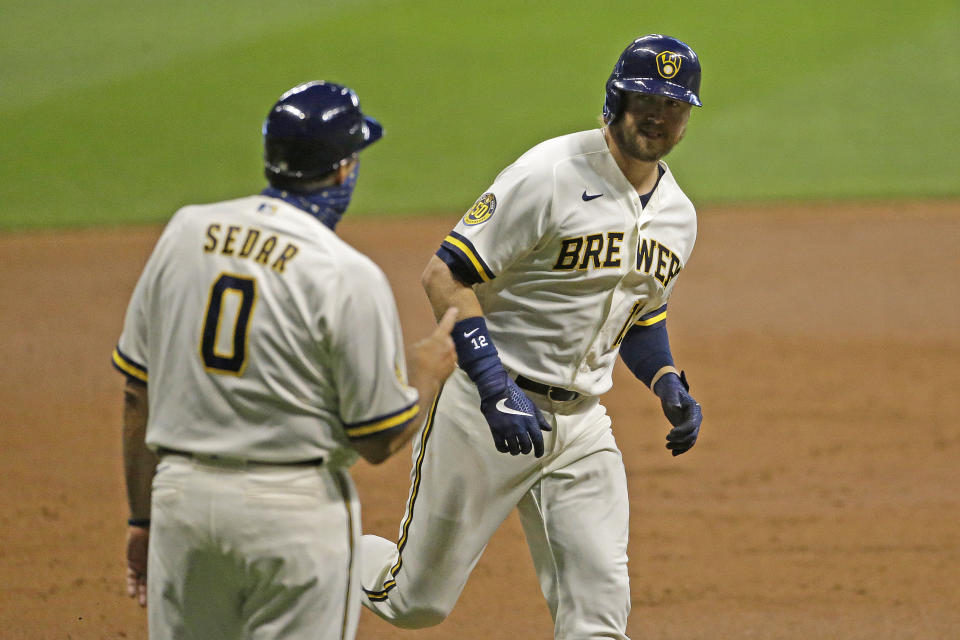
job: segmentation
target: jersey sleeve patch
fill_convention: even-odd
[[[462,264],[462,270],[467,272],[472,276],[464,279],[470,284],[492,280],[495,276],[492,271],[483,260],[472,243],[465,237],[455,232],[451,231],[441,244],[441,250],[445,250],[454,256],[457,262]],[[444,259],[443,255],[438,251],[437,256]],[[444,260],[449,266],[449,262]]]
[[[490,218],[495,212],[497,205],[496,196],[491,192],[487,192],[482,195],[467,212],[463,218],[464,224],[471,226],[481,224]]]
[[[347,436],[352,439],[361,438],[377,434],[401,425],[407,422],[416,416],[419,412],[419,407],[417,402],[405,408],[396,412],[357,423],[347,424],[344,428]]]
[[[667,305],[663,305],[662,307],[653,311],[643,315],[635,322],[635,326],[648,327],[658,324],[665,321],[667,316]]]
[[[115,368],[126,375],[145,383],[148,381],[148,373],[146,367],[138,363],[123,353],[118,346],[114,350],[112,354],[112,363]]]

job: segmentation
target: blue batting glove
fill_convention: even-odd
[[[498,451],[515,455],[534,452],[535,457],[540,458],[544,452],[542,430],[552,430],[540,411],[508,375],[504,369],[490,337],[483,317],[479,316],[462,320],[455,324],[452,335],[457,351],[459,364],[477,386],[481,400],[481,411],[487,422]]]
[[[697,440],[702,420],[702,411],[700,405],[688,393],[689,386],[686,381],[685,375],[682,371],[679,376],[674,373],[667,373],[658,380],[653,388],[654,393],[660,398],[664,414],[673,426],[666,438],[667,442],[666,447],[671,450],[674,457],[691,449]]]
[[[498,451],[513,455],[526,454],[533,450],[535,457],[540,458],[544,452],[542,430],[550,431],[551,427],[546,421],[541,412],[501,367],[500,371],[496,375],[498,380],[482,380],[476,384],[481,394],[481,411],[486,419]]]

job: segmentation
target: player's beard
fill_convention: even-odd
[[[655,162],[666,156],[683,137],[683,129],[677,134],[665,127],[655,127],[651,125],[631,125],[631,131],[627,131],[626,118],[620,117],[608,127],[620,151],[625,155],[633,159],[645,162]],[[657,133],[657,136],[651,136],[650,133]]]

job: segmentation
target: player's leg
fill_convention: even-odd
[[[450,613],[489,539],[534,481],[539,470],[539,461],[531,456],[510,456],[497,452],[479,408],[477,390],[462,371],[456,371],[448,380],[421,433],[414,442],[410,497],[396,544],[375,536],[364,535],[361,542],[361,573],[365,596],[363,604],[394,625],[406,628],[419,628],[438,624]],[[552,436],[545,432],[545,449],[552,450]]]
[[[221,556],[211,541],[209,526],[216,487],[211,485],[207,474],[197,469],[187,457],[169,456],[160,461],[153,485],[148,563],[148,613],[149,633],[151,640],[224,637],[239,637],[242,633],[238,602],[242,578],[231,561]]]
[[[627,554],[629,509],[625,474],[621,457],[609,428],[609,420],[600,406],[600,413],[591,412],[589,426],[575,442],[568,445],[556,462],[546,469],[542,478],[524,497],[519,506],[519,512],[541,585],[555,623],[555,638],[626,638],[626,627],[630,606]],[[581,431],[584,425],[574,425],[585,416],[561,416],[556,417],[560,434]]]
[[[355,636],[360,604],[356,559],[360,531],[359,504],[352,482],[345,471],[329,471],[322,469],[286,469],[277,467],[249,474],[246,485],[244,511],[237,520],[232,540],[238,554],[244,558],[246,583],[241,612],[245,623],[245,638],[252,640],[294,639],[313,640],[349,640]]]

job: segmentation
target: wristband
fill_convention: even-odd
[[[679,371],[679,374],[676,369],[671,367],[672,370],[664,371],[662,374],[658,373],[657,379],[651,386],[651,390],[662,399],[662,397],[656,388],[656,384],[667,375],[671,373],[678,375],[678,382],[684,391],[689,391],[690,387],[684,371]]]
[[[490,365],[494,361],[499,364],[498,352],[490,336],[484,317],[480,316],[475,316],[457,322],[453,328],[452,336],[456,349],[459,364],[473,380],[481,375]]]
[[[652,389],[660,379],[665,375],[669,373],[673,373],[679,376],[680,372],[673,366],[663,366],[653,377],[649,385],[650,389]]]
[[[127,520],[128,526],[134,527],[147,528],[150,528],[151,518],[131,518]]]
[[[489,334],[484,317],[476,316],[459,321],[454,325],[452,336],[455,345],[460,366],[477,386],[482,400],[502,393],[506,386],[507,375],[499,358],[498,352]]]

